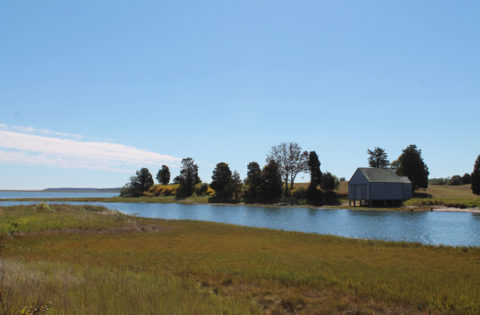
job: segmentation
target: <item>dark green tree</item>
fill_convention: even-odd
[[[451,177],[448,182],[448,185],[456,186],[457,185],[462,185],[463,183],[463,178],[459,175],[455,175]]]
[[[471,184],[471,175],[467,173],[465,173],[462,178],[462,182],[464,185]]]
[[[480,155],[479,155],[476,160],[473,171],[471,175],[471,188],[473,193],[477,195],[480,195]]]
[[[338,188],[339,184],[339,181],[337,177],[329,172],[326,172],[322,174],[321,185],[320,185],[323,191],[324,189],[323,198],[323,202],[328,204],[335,203],[339,200],[338,199],[337,194],[333,191]]]
[[[277,201],[281,198],[282,194],[282,178],[278,164],[274,160],[270,160],[264,167],[261,173],[262,182],[261,186],[260,195],[260,201],[268,203],[272,203]]]
[[[340,182],[337,177],[329,172],[324,172],[321,179],[321,184],[320,184],[322,189],[328,192],[331,192],[338,188]]]
[[[213,172],[212,179],[211,184],[210,182],[210,187],[215,190],[215,196],[212,200],[219,201],[227,201],[232,199],[233,193],[232,177],[232,173],[227,163],[223,162],[219,162]]]
[[[123,187],[120,192],[120,196],[125,197],[137,197],[142,195],[146,191],[154,184],[152,175],[147,168],[143,168],[136,172],[136,176],[130,177],[130,182]]]
[[[195,162],[192,158],[186,158],[182,159],[182,166],[177,180],[179,185],[177,192],[177,197],[184,198],[192,195],[195,189],[195,185],[201,182],[201,181],[198,175],[198,167]]]
[[[156,177],[159,183],[163,185],[168,185],[168,184],[170,180],[170,171],[167,165],[162,165],[161,169],[158,172]]]
[[[311,151],[309,154],[308,164],[308,168],[310,173],[310,183],[306,192],[306,196],[309,202],[316,203],[320,203],[322,196],[321,191],[317,188],[321,183],[322,177],[322,173],[320,169],[321,164],[319,160],[318,156],[315,151]]]
[[[373,151],[369,149],[367,151],[368,155],[369,153],[368,163],[369,161],[369,166],[375,168],[387,168],[389,165],[388,156],[384,149],[379,147],[375,147]]]
[[[240,176],[238,172],[236,171],[234,171],[232,175],[232,184],[233,194],[233,198],[235,202],[239,202],[242,196],[243,184]]]
[[[254,203],[259,201],[261,192],[262,182],[262,174],[259,164],[256,162],[250,162],[247,167],[248,171],[247,172],[247,176],[245,180],[246,189],[245,192],[245,203]]]
[[[397,175],[402,176],[407,176],[412,183],[412,189],[415,190],[419,188],[428,188],[428,179],[429,171],[427,166],[424,162],[421,155],[421,150],[415,145],[410,145],[404,149],[402,153],[396,161],[391,164],[397,165],[396,170]]]

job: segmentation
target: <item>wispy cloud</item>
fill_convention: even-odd
[[[29,127],[20,127],[10,128],[4,124],[0,124],[0,162],[9,162],[60,167],[97,169],[121,172],[129,172],[141,166],[158,166],[165,164],[175,167],[181,159],[175,157],[144,150],[131,146],[104,141],[82,141],[80,135],[74,135]],[[43,135],[48,134],[52,136]]]
[[[54,131],[47,129],[36,128],[31,126],[24,126],[12,125],[0,124],[0,129],[2,129],[21,132],[21,133],[38,134],[52,136],[56,136],[64,138],[68,138],[79,139],[85,138],[81,135],[62,132]]]

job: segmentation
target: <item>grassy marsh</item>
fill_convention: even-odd
[[[0,289],[14,310],[43,301],[50,302],[52,314],[71,313],[90,313],[94,310],[107,313],[171,313],[175,309],[179,314],[206,313],[238,314],[271,312],[280,314],[289,313],[309,314],[316,312],[332,313],[425,312],[476,314],[480,311],[480,249],[427,246],[413,243],[356,240],[330,236],[268,230],[196,221],[171,221],[130,217],[99,207],[50,205],[50,209],[34,206],[0,207],[0,222],[9,222],[1,227],[0,272],[3,278]],[[11,233],[12,223],[16,223],[15,232]]]

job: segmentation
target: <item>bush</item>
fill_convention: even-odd
[[[196,185],[195,190],[196,194],[199,196],[208,195],[209,185],[205,183],[201,183]]]
[[[298,188],[293,190],[292,192],[292,196],[293,196],[295,200],[306,199],[307,197],[307,191],[304,187],[300,187]]]

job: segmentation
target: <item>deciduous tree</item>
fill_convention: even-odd
[[[271,148],[270,152],[267,156],[267,164],[270,160],[274,160],[278,166],[282,178],[285,184],[285,192],[288,196],[288,185],[290,182],[290,189],[293,189],[294,183],[296,177],[300,172],[304,172],[308,170],[308,152],[304,151],[304,153],[298,143],[291,142],[287,143],[285,142]]]

